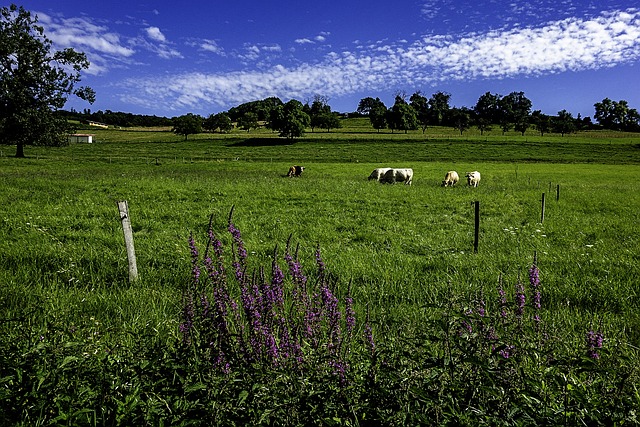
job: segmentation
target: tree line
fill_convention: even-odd
[[[226,111],[203,117],[192,113],[171,118],[107,111],[92,112],[86,108],[83,112],[62,110],[70,95],[94,103],[95,93],[91,87],[79,86],[82,71],[90,67],[86,55],[71,48],[56,51],[35,16],[23,8],[14,4],[0,9],[0,144],[16,145],[16,157],[24,157],[24,145],[58,146],[67,144],[66,136],[75,130],[69,119],[93,121],[116,126],[171,126],[174,133],[185,136],[203,131],[216,132],[229,132],[234,126],[247,131],[263,125],[287,139],[300,138],[308,128],[328,131],[341,127],[341,114],[331,110],[327,97],[318,95],[305,103],[293,99],[286,102],[274,97],[241,104]],[[594,104],[596,125],[588,118],[574,117],[566,110],[559,111],[556,116],[549,116],[538,110],[532,111],[532,102],[521,92],[513,92],[505,96],[488,92],[481,96],[474,107],[450,107],[450,94],[440,91],[428,97],[417,91],[409,97],[403,93],[396,94],[394,104],[389,108],[378,98],[369,97],[361,99],[355,114],[367,116],[373,128],[379,131],[386,128],[392,131],[426,130],[429,126],[452,126],[462,133],[474,125],[483,133],[498,125],[503,132],[513,129],[523,134],[532,126],[541,133],[556,132],[563,135],[577,130],[599,128],[623,131],[640,131],[640,114],[624,100],[614,101],[608,98]]]
[[[629,107],[627,101],[613,101],[608,98],[594,104],[596,124],[588,117],[574,116],[566,110],[561,110],[554,116],[545,114],[540,110],[532,110],[532,103],[523,92],[512,92],[505,96],[488,92],[481,95],[473,107],[450,107],[451,94],[439,91],[428,97],[417,91],[409,97],[403,93],[396,94],[393,106],[388,107],[378,98],[367,97],[360,100],[356,112],[349,114],[368,117],[373,128],[377,130],[389,129],[393,132],[421,129],[424,133],[428,127],[445,126],[456,128],[461,134],[472,127],[477,127],[482,135],[497,126],[504,134],[512,129],[524,135],[531,127],[542,135],[552,132],[563,135],[581,130],[605,129],[635,132],[640,132],[640,115],[637,110]],[[221,113],[213,114],[206,118],[189,114],[174,119],[174,132],[186,136],[204,131],[215,132],[227,132],[234,128],[233,122],[239,128],[247,131],[259,127],[260,123],[287,138],[295,138],[303,135],[306,128],[330,130],[340,128],[342,114],[332,111],[327,97],[316,95],[313,100],[305,103],[295,100],[284,103],[277,96],[241,104]]]
[[[605,129],[640,132],[640,115],[637,110],[630,108],[625,100],[617,102],[606,98],[601,102],[594,104],[597,125],[593,123],[590,117],[574,116],[566,110],[561,110],[554,117],[537,110],[532,111],[532,103],[523,92],[512,92],[505,96],[499,94],[487,92],[481,95],[473,107],[451,107],[449,103],[451,95],[440,90],[428,98],[420,92],[416,92],[407,99],[406,94],[396,94],[393,106],[388,108],[379,98],[368,97],[361,99],[356,112],[369,117],[372,127],[378,130],[385,129],[405,131],[420,129],[424,132],[430,126],[448,126],[458,129],[461,134],[473,126],[477,127],[481,133],[491,130],[493,126],[498,126],[504,133],[512,129],[524,135],[527,130],[533,127],[542,135],[549,132],[564,134],[586,129]]]

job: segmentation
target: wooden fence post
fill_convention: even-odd
[[[544,222],[545,214],[545,193],[542,193],[541,208],[541,221],[539,222],[543,223]]]
[[[129,214],[127,201],[117,201],[118,206],[123,229],[126,248],[129,267],[129,283],[133,282],[138,279],[138,275],[136,259],[134,246],[132,229]]]
[[[557,186],[556,201],[559,201],[560,193],[560,185],[558,184]]]
[[[474,253],[478,253],[479,239],[479,235],[480,213],[480,204],[479,200],[474,202],[475,211],[474,232]]]

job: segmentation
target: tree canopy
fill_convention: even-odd
[[[13,4],[0,10],[0,143],[16,145],[16,157],[24,157],[24,147],[28,145],[38,145],[59,146],[67,144],[67,134],[73,131],[67,120],[56,112],[63,108],[69,96],[74,95],[91,103],[95,100],[95,93],[90,87],[78,87],[81,71],[90,67],[85,54],[69,48],[58,51],[54,50],[51,41],[46,36],[42,27],[37,25],[38,19],[22,7]]]
[[[185,140],[187,140],[188,135],[193,134],[201,133],[204,120],[201,116],[190,113],[174,118],[173,121],[173,127],[172,131],[177,134],[185,136]]]
[[[275,108],[272,112],[270,121],[273,129],[279,132],[279,135],[288,139],[293,139],[303,136],[305,130],[310,124],[310,116],[305,112],[301,102],[294,99],[289,101],[283,105]]]

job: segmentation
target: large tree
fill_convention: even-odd
[[[288,139],[292,139],[300,137],[304,135],[305,128],[310,125],[310,116],[304,111],[303,104],[299,101],[292,99],[283,105],[276,108],[272,111],[272,123],[273,129],[279,131],[279,135]]]
[[[402,96],[398,95],[395,99],[395,103],[389,111],[387,120],[390,128],[392,129],[403,130],[406,134],[408,130],[417,129],[418,123],[415,110],[406,102]]]
[[[202,132],[202,130],[204,119],[200,116],[192,113],[188,113],[188,114],[181,116],[173,118],[173,127],[172,131],[179,135],[183,135],[186,141],[189,134],[197,134]]]
[[[429,103],[430,119],[430,123],[437,126],[442,125],[444,120],[450,109],[449,103],[451,96],[449,93],[438,91],[432,95],[428,102]]]
[[[576,132],[576,125],[575,120],[570,112],[566,110],[558,111],[558,115],[552,120],[552,127],[555,132],[559,133],[563,136],[568,133]]]
[[[74,130],[63,116],[56,114],[56,110],[63,108],[69,96],[74,95],[91,103],[95,100],[95,93],[90,87],[78,87],[81,71],[90,67],[85,54],[72,49],[54,50],[50,40],[45,36],[43,27],[37,25],[38,19],[22,7],[13,5],[0,9],[0,143],[16,145],[16,157],[24,157],[24,146],[31,145],[61,146],[67,144],[67,134]]]
[[[523,136],[530,124],[530,119],[532,103],[525,95],[524,92],[511,92],[510,94],[500,99],[500,107],[501,111],[500,124],[503,131],[504,132],[508,131],[512,125],[517,132],[518,130]]]
[[[500,111],[500,103],[501,95],[497,94],[492,94],[489,92],[484,93],[486,94],[481,95],[473,109],[475,122],[477,127],[483,136],[484,131],[488,131],[491,130],[491,124],[499,123]]]
[[[430,123],[430,113],[429,100],[418,91],[411,95],[410,100],[410,104],[416,113],[417,122],[421,128],[424,134],[426,130]]]
[[[378,132],[382,129],[386,128],[388,124],[387,121],[387,108],[383,102],[378,98],[365,98],[359,102],[358,112],[364,113],[368,114],[370,122],[373,128],[377,130]]]
[[[640,115],[636,109],[630,108],[627,101],[623,100],[617,101],[613,101],[606,97],[602,102],[594,104],[595,110],[594,117],[600,125],[607,129],[627,131],[640,131]]]

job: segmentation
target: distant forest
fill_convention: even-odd
[[[543,134],[549,131],[568,133],[580,130],[605,129],[640,132],[640,114],[625,101],[613,101],[608,98],[594,104],[594,118],[597,123],[592,122],[591,117],[574,117],[565,109],[550,117],[532,109],[532,102],[521,92],[514,92],[506,96],[487,92],[481,96],[473,107],[456,108],[449,105],[450,93],[436,92],[429,98],[418,92],[409,97],[403,93],[396,94],[394,106],[388,108],[377,98],[362,98],[355,112],[345,113],[332,112],[326,97],[316,95],[312,102],[299,103],[304,113],[309,115],[311,127],[340,127],[333,124],[323,125],[321,118],[369,117],[374,129],[414,130],[420,128],[424,131],[427,126],[451,126],[462,131],[474,126],[482,131],[490,129],[492,124],[498,124],[504,132],[510,128],[523,133],[529,128],[534,128]],[[219,118],[224,115],[230,129],[235,122],[237,127],[257,127],[257,121],[272,122],[274,113],[285,104],[277,97],[262,99],[241,104],[221,113],[211,114],[209,118],[201,117],[205,129],[214,130],[219,126]],[[56,112],[68,119],[87,123],[91,121],[113,126],[126,127],[164,127],[175,126],[178,117],[169,118],[153,115],[144,115],[106,110],[93,111],[86,109],[81,112],[71,109],[70,111],[60,110]],[[252,125],[245,125],[247,121],[256,123]],[[207,121],[214,124],[207,125]]]

